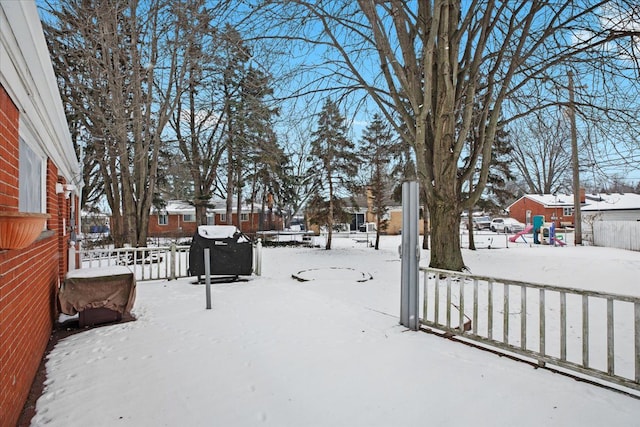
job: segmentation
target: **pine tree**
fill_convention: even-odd
[[[344,212],[339,197],[352,194],[353,185],[352,181],[358,170],[358,160],[353,142],[348,139],[345,118],[341,115],[335,102],[327,98],[319,117],[317,130],[312,133],[311,150],[312,161],[316,162],[321,180],[321,188],[324,192],[313,199],[312,210],[323,213],[316,215],[326,223],[328,230],[328,235],[326,245],[327,250],[331,249],[332,233],[336,218],[340,218]]]
[[[380,233],[385,231],[389,221],[385,218],[388,211],[392,169],[392,160],[396,158],[400,151],[400,146],[394,139],[389,126],[383,120],[379,114],[375,114],[373,120],[365,130],[362,139],[362,158],[368,166],[370,176],[367,197],[371,197],[372,208],[376,218],[376,230],[375,250],[379,249]]]

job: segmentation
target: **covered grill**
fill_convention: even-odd
[[[204,253],[205,248],[210,248],[210,275],[230,276],[251,275],[253,271],[253,248],[251,240],[236,227],[227,225],[209,226],[203,226],[198,227],[191,244],[189,255],[189,276],[198,276],[199,282],[205,274]]]

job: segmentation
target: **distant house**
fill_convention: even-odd
[[[195,207],[190,202],[173,200],[168,202],[166,206],[160,210],[153,207],[150,216],[148,233],[149,237],[165,237],[169,238],[192,237],[195,233],[197,226]],[[283,224],[282,217],[276,213],[269,214],[268,212],[261,213],[257,208],[251,209],[251,206],[242,206],[240,214],[240,223],[238,224],[237,208],[233,206],[231,223],[237,226],[245,233],[252,233],[263,230],[281,230]],[[212,208],[207,209],[207,225],[228,225],[227,219],[226,202],[222,200],[215,200],[211,202]]]
[[[354,198],[356,204],[346,208],[351,215],[350,231],[358,231],[363,223],[370,222],[375,223],[377,220],[377,216],[374,212],[374,201],[369,190],[365,195],[361,195]],[[387,220],[387,229],[382,233],[392,235],[401,234],[402,226],[402,204],[389,198],[384,202],[387,207],[387,211],[383,219]],[[423,216],[423,208],[420,209],[419,233],[423,235],[423,228],[424,224],[422,220]]]
[[[523,196],[506,208],[510,217],[514,218],[521,222],[528,224],[533,223],[533,216],[544,216],[546,222],[555,221],[558,226],[574,226],[573,210],[574,206],[574,198],[573,194],[528,194]],[[583,206],[585,202],[585,193],[582,189],[580,196],[580,202]]]
[[[148,234],[149,237],[165,237],[169,238],[192,237],[197,229],[195,207],[189,202],[173,200],[168,202],[164,208],[160,210],[152,208],[149,219]],[[213,214],[207,216],[207,225],[214,225]]]
[[[258,231],[273,230],[283,230],[283,219],[276,209],[270,211],[266,208],[263,212],[259,204],[254,206],[246,205],[241,206],[239,217],[235,203],[232,207],[231,219],[227,218],[226,203],[224,200],[214,201],[213,215],[214,223],[223,225],[230,223],[237,226],[244,233],[252,234]]]
[[[596,245],[635,250],[640,250],[640,244],[637,239],[640,234],[640,194],[628,193],[599,193],[586,195],[586,202],[582,209],[582,229],[584,239]]]
[[[583,221],[595,220],[612,221],[640,221],[640,194],[628,193],[599,193],[597,194],[586,194],[586,199],[585,204],[581,209]]]
[[[50,337],[57,314],[57,290],[69,267],[70,245],[74,242],[79,220],[79,195],[82,186],[80,168],[73,146],[35,1],[0,1],[0,211],[48,214],[48,219],[33,242],[23,242],[27,246],[7,244],[5,233],[0,253],[0,426],[16,425]]]

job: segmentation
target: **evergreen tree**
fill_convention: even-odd
[[[512,168],[511,154],[513,149],[510,137],[509,132],[502,128],[498,128],[493,146],[491,164],[484,196],[479,201],[477,205],[485,211],[497,211],[504,208],[508,202],[514,200],[514,194],[508,186],[508,184],[516,179]]]
[[[315,197],[311,204],[311,210],[317,212],[317,218],[327,225],[328,231],[326,246],[327,251],[331,248],[332,233],[336,218],[340,218],[344,212],[340,200],[341,196],[352,195],[354,186],[352,181],[358,170],[358,160],[353,142],[348,139],[345,118],[341,115],[335,102],[327,98],[319,117],[317,130],[312,133],[311,150],[311,157],[317,166],[321,178],[320,182],[323,192]]]
[[[371,197],[371,201],[376,220],[376,230],[375,250],[379,249],[380,233],[386,231],[388,224],[387,215],[390,198],[392,166],[392,161],[401,152],[401,148],[397,142],[395,143],[390,127],[385,123],[379,114],[375,114],[373,120],[365,130],[362,139],[362,158],[368,166],[369,180],[367,198]]]

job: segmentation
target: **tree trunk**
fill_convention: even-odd
[[[196,223],[199,225],[207,225],[207,212],[206,205],[203,203],[204,202],[196,197],[194,202],[196,215]]]
[[[426,204],[424,204],[423,209],[423,240],[422,249],[427,250],[429,249],[429,239],[430,231],[429,216],[429,212],[428,208]]]
[[[465,267],[460,248],[459,222],[460,212],[452,213],[451,205],[456,205],[455,201],[450,201],[450,203],[431,203],[429,209],[432,223],[431,246],[431,252],[430,267],[439,268],[456,271],[461,271]]]
[[[242,205],[242,184],[240,180],[240,172],[238,168],[237,174],[237,178],[236,182],[237,182],[236,188],[237,192],[236,197],[236,202],[237,222],[237,226],[238,230],[242,231],[242,223],[241,219]]]
[[[329,210],[327,220],[328,231],[327,240],[325,248],[326,250],[330,250],[331,248],[333,230],[334,218],[333,190],[333,184],[330,178],[329,180]]]
[[[472,250],[476,250],[474,238],[474,230],[475,230],[472,217],[472,213],[470,211],[469,213],[468,219],[469,237],[469,249]]]
[[[114,243],[114,247],[119,248],[123,247],[125,240],[123,233],[123,220],[121,214],[117,212],[112,213],[110,225],[111,226],[110,233]]]
[[[233,225],[232,211],[233,203],[234,187],[232,159],[233,155],[233,151],[230,143],[229,142],[228,151],[228,163],[229,161],[227,172],[227,185],[226,208],[226,225]]]

